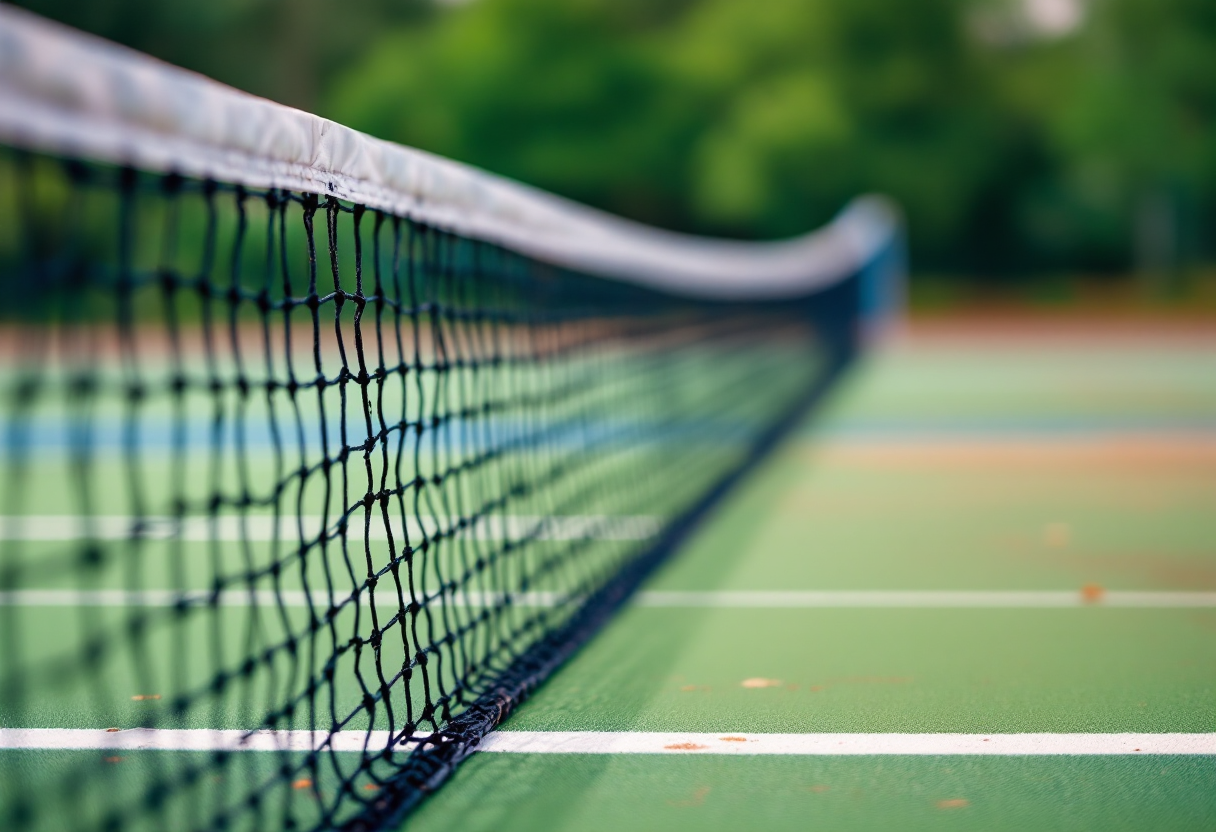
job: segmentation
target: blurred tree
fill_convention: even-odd
[[[1202,0],[1107,0],[1092,7],[1092,21],[1067,55],[1064,70],[1055,76],[1060,91],[1043,113],[1046,136],[1059,163],[1059,186],[1066,198],[1056,201],[1070,211],[1054,230],[1054,239],[1035,239],[1041,247],[1086,245],[1105,249],[1123,264],[1130,258],[1141,270],[1161,276],[1176,270],[1181,263],[1212,255],[1212,213],[1216,196],[1216,4]],[[1099,237],[1086,227],[1085,216],[1106,232]]]
[[[332,116],[371,132],[461,159],[640,219],[686,230],[764,237],[796,233],[824,220],[853,194],[871,189],[891,193],[908,208],[917,262],[923,267],[996,275],[1038,270],[1122,271],[1137,260],[1155,269],[1185,253],[1211,255],[1207,226],[1215,193],[1216,5],[1207,0],[1040,0],[762,0],[744,5],[734,0],[481,0],[379,41],[363,60],[340,75],[324,101]]]
[[[653,0],[482,0],[437,18],[427,27],[406,30],[380,40],[362,61],[341,75],[326,98],[327,114],[361,129],[479,165],[639,219],[687,230],[754,236],[792,235],[825,220],[851,196],[868,189],[892,193],[907,205],[924,252],[950,260],[955,236],[1003,161],[1002,111],[986,99],[973,62],[974,48],[958,25],[960,0],[923,0],[915,5],[884,0],[767,0],[749,5],[727,0],[664,3]]]
[[[674,155],[688,146],[700,102],[684,96],[678,79],[670,76],[649,37],[653,31],[669,25],[672,9],[652,0],[578,0],[559,4],[546,0],[494,0],[453,10],[429,27],[407,29],[380,39],[360,62],[341,75],[326,99],[326,114],[374,134],[404,142],[648,220],[670,219],[687,184],[683,166],[671,164]]]
[[[318,107],[321,82],[355,59],[367,48],[368,40],[385,27],[398,26],[424,17],[432,8],[428,0],[362,0],[341,4],[320,0],[111,0],[13,0],[14,4],[59,21],[131,47],[253,93],[309,111]]]

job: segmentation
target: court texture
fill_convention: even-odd
[[[977,320],[914,325],[906,338],[869,358],[816,416],[706,524],[628,609],[496,733],[457,773],[408,825],[417,830],[808,829],[1216,829],[1216,336],[1210,328]]]
[[[1147,328],[982,321],[921,323],[863,360],[825,405],[716,511],[622,613],[494,734],[404,826],[421,830],[804,829],[1216,829],[1216,336],[1201,326]],[[6,792],[59,782],[56,773],[83,765],[103,770],[82,780],[81,802],[138,795],[168,756],[202,752],[47,748],[6,752]],[[79,652],[79,614],[122,615],[113,605],[84,612],[49,605],[30,636],[69,655]],[[90,717],[67,706],[79,691],[33,708],[38,728],[97,729]],[[124,725],[137,725],[147,691],[135,690],[137,670],[106,684],[131,696]],[[278,756],[250,751],[225,776],[264,777]],[[245,727],[238,709],[191,722],[195,730]],[[339,783],[322,777],[294,784],[322,798]],[[48,799],[73,799],[55,786]]]

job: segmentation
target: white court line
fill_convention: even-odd
[[[1088,594],[1076,591],[729,591],[707,592],[641,591],[632,601],[637,606],[657,608],[810,609],[814,608],[931,609],[1021,609],[1099,607],[1140,608],[1216,608],[1216,592],[1170,592],[1112,591]],[[59,607],[158,607],[211,605],[213,595],[208,591],[142,590],[73,590],[27,589],[0,591],[0,606]],[[469,590],[448,594],[446,604],[493,607],[509,598],[513,605],[524,607],[552,607],[575,599],[563,593],[536,591],[510,593]],[[225,590],[214,599],[218,606],[234,607],[308,607],[310,596],[301,590],[284,590],[278,594],[269,590]],[[383,582],[376,593],[377,607],[397,607],[396,593],[393,585]],[[312,606],[323,609],[330,606],[330,595],[320,590],[311,593]],[[350,595],[333,597],[335,605],[349,601]],[[366,604],[367,592],[360,593],[360,603]]]
[[[781,755],[841,756],[874,755],[980,755],[1003,756],[1050,755],[1216,755],[1216,733],[1021,733],[1017,734],[889,733],[752,734],[745,733],[577,732],[498,731],[486,737],[479,746],[479,751],[503,753]],[[332,734],[300,730],[246,732],[230,730],[139,728],[113,732],[96,729],[0,729],[0,749],[54,750],[307,751],[324,747],[340,752],[381,751],[389,741],[388,731],[345,731]]]
[[[139,590],[30,590],[0,591],[0,606],[47,607],[152,607],[203,606],[213,604],[213,594],[207,591]],[[277,607],[306,608],[311,605],[322,612],[331,605],[329,594],[319,590],[310,594],[297,590],[284,590],[279,593],[269,590],[226,590],[214,597],[214,605],[229,607]],[[448,593],[443,603],[479,607],[500,605],[508,599],[515,606],[549,608],[570,600],[571,596],[552,592],[521,592],[509,593],[468,590]],[[395,587],[387,581],[376,592],[376,607],[399,607]],[[351,598],[350,594],[333,596],[333,605],[346,604]],[[368,594],[365,590],[360,593],[358,602],[366,606]],[[407,605],[410,601],[408,592],[403,596]]]
[[[384,750],[390,740],[389,731],[343,731],[334,733],[305,730],[263,730],[253,731],[209,729],[160,729],[138,728],[116,731],[101,729],[20,729],[0,728],[0,749],[59,750],[144,750],[205,751],[309,751],[324,747],[343,752],[362,752],[366,747],[374,753]],[[426,735],[415,737],[422,740]]]
[[[612,732],[528,732],[504,731],[492,733],[480,746],[481,751],[528,753],[650,754],[805,755],[1066,755],[1178,754],[1216,755],[1216,733],[1196,734],[1169,733],[1153,734],[1046,734],[850,733],[799,734]]]
[[[843,590],[809,591],[787,590],[779,591],[650,591],[638,593],[635,604],[648,607],[764,608],[1031,608],[1094,606],[1133,607],[1216,607],[1216,592],[1122,591],[1055,591],[911,590]]]
[[[323,529],[336,534],[335,518],[324,519],[320,516],[283,516],[277,519],[270,516],[171,517],[157,516],[138,518],[127,516],[32,515],[26,516],[0,516],[0,540],[62,542],[85,540],[165,540],[178,539],[189,542],[267,542],[278,540],[287,545],[317,538]],[[533,536],[542,540],[646,540],[656,535],[663,525],[661,517],[632,515],[497,515],[482,517],[468,527],[456,531],[457,538],[479,540],[515,540]],[[439,530],[451,528],[458,519],[415,514],[406,518],[405,529],[414,542],[424,533],[433,537]],[[364,540],[387,541],[388,533],[380,516],[374,516],[365,534],[363,515],[349,518],[347,536],[354,546]],[[389,525],[397,543],[405,543],[400,517],[392,517]]]

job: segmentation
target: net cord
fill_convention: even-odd
[[[253,96],[129,49],[49,21],[7,5],[0,5],[0,141],[16,146],[164,173],[173,173],[258,188],[283,188],[337,197],[505,247],[556,265],[688,297],[724,300],[768,300],[803,296],[843,281],[901,238],[901,216],[891,200],[874,195],[856,198],[822,229],[785,241],[750,243],[684,235],[629,221],[432,154],[377,139],[316,116]]]

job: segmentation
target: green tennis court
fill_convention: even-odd
[[[1161,319],[976,314],[906,321],[908,260],[939,216],[912,196],[875,193],[911,174],[938,189],[940,176],[906,156],[877,180],[846,178],[809,202],[792,189],[780,238],[748,239],[744,215],[764,202],[733,150],[714,166],[720,225],[644,224],[251,95],[3,4],[0,11],[0,391],[0,827],[41,832],[496,830],[895,828],[1216,828],[1216,336],[1208,319],[1173,302]],[[1206,275],[1171,275],[1171,196],[1145,192],[1135,246],[1147,297],[1201,290]],[[818,99],[819,80],[798,76],[792,104],[764,93],[755,126],[814,163],[815,187],[832,181],[834,165],[783,120]],[[1025,222],[1051,237],[1066,221],[1028,208]],[[968,235],[949,269],[972,262]]]
[[[627,611],[502,728],[506,732],[685,732],[720,736],[692,742],[658,738],[648,753],[481,753],[469,761],[415,819],[419,829],[1074,828],[1211,829],[1216,822],[1216,761],[1209,755],[909,756],[723,756],[713,744],[735,749],[747,733],[1207,733],[1216,732],[1216,478],[1214,341],[1078,333],[1051,336],[926,338],[874,357],[760,474],[748,482],[645,589],[653,593],[756,593],[744,608],[710,608],[706,595],[684,607],[639,605]],[[792,609],[779,595],[800,590],[891,593],[894,598]],[[1113,606],[1120,593],[1208,593],[1189,608]],[[1034,593],[1073,594],[1078,603],[1043,609]],[[933,590],[973,596],[959,608],[942,608]],[[1002,607],[999,593],[1028,593],[1024,606]]]
[[[872,355],[760,470],[739,487],[618,618],[511,718],[501,732],[533,732],[542,747],[557,732],[583,732],[566,750],[479,752],[408,823],[419,829],[799,828],[980,827],[1210,829],[1216,820],[1216,556],[1216,381],[1210,371],[1216,348],[1209,336],[1160,337],[1060,331],[1045,338],[935,335],[925,326],[906,341]],[[120,795],[137,800],[152,777],[189,768],[192,752],[45,749],[6,755],[6,786],[102,805]],[[139,726],[157,675],[120,662],[85,712],[76,686],[37,703],[31,727],[77,729]],[[986,735],[1050,734],[1065,744],[1047,754],[905,753],[899,744],[909,735],[967,734],[982,743]],[[747,744],[765,734],[892,734],[864,753],[748,754]],[[41,623],[25,632],[67,658],[79,655],[80,614],[119,623],[129,611],[119,605],[86,610],[27,610]],[[1205,754],[1086,750],[1086,735],[1206,734]],[[236,779],[270,777],[280,758],[251,750],[195,797],[223,801]],[[245,729],[265,691],[251,684],[246,710],[196,714],[180,728]],[[146,647],[156,659],[207,647],[205,627]],[[339,767],[291,785],[324,796],[350,774]],[[622,753],[579,752],[577,744],[633,736],[641,746]],[[247,608],[233,607],[229,635],[238,651]],[[79,794],[63,794],[62,770],[84,770]],[[172,553],[149,551],[150,565]],[[173,810],[152,819],[173,825]]]

